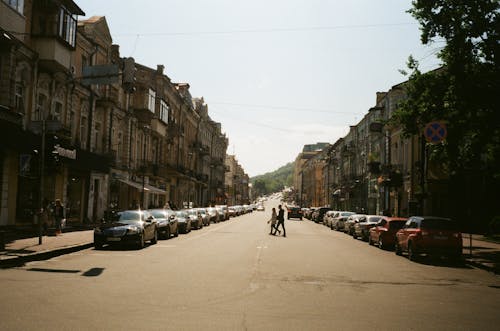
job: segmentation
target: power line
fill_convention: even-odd
[[[188,32],[184,31],[172,32],[162,32],[132,33],[117,34],[117,36],[176,36],[199,35],[222,35],[239,34],[262,33],[298,32],[305,31],[321,31],[345,29],[355,29],[378,28],[388,28],[392,27],[416,25],[419,23],[384,23],[380,24],[373,24],[351,25],[325,26],[309,27],[281,28],[253,29],[230,30],[224,31],[196,31]]]
[[[223,102],[211,101],[210,104],[214,104],[234,106],[243,107],[258,108],[262,108],[263,110],[270,109],[286,110],[291,111],[299,112],[318,113],[341,114],[350,114],[348,115],[357,114],[361,114],[361,112],[350,112],[336,111],[329,109],[319,109],[305,108],[285,106],[260,105],[256,104],[243,104],[237,103]]]

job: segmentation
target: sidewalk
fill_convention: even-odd
[[[0,268],[18,266],[30,261],[42,260],[92,247],[93,245],[93,230],[83,230],[79,231],[66,232],[59,236],[43,236],[41,245],[38,244],[38,237],[13,240],[6,243],[4,250],[0,250]],[[465,263],[500,275],[500,243],[487,241],[487,238],[481,235],[472,234],[472,242],[468,234],[463,234],[463,254]]]
[[[65,232],[61,235],[57,236],[42,236],[42,245],[39,245],[39,238],[35,237],[6,241],[4,250],[0,250],[0,268],[10,267],[22,265],[27,262],[39,260],[43,260],[88,248],[93,246],[93,230],[83,230],[81,231]]]

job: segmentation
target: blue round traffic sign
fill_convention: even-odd
[[[447,134],[447,128],[445,123],[441,121],[434,121],[427,124],[424,129],[424,135],[427,141],[431,143],[436,144],[441,142],[446,138]]]

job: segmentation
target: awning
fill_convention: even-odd
[[[145,190],[147,190],[150,192],[148,193],[162,194],[166,194],[166,191],[151,185],[147,184],[145,184]]]
[[[333,194],[334,195],[340,195],[341,194],[341,190],[339,189],[338,189],[334,191]]]
[[[141,191],[142,191],[143,187],[142,184],[134,182],[129,180],[123,179],[117,179],[120,181],[124,183]],[[146,185],[145,184],[144,189],[146,192],[147,190]]]

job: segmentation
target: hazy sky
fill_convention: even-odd
[[[420,42],[419,25],[406,11],[411,7],[411,0],[247,0],[154,0],[141,2],[117,0],[74,0],[88,16],[105,16],[115,44],[119,44],[122,57],[132,56],[140,63],[156,69],[157,64],[165,65],[165,73],[175,82],[186,82],[190,84],[193,97],[204,97],[212,119],[221,123],[230,143],[227,153],[234,154],[246,172],[253,176],[274,170],[294,160],[305,144],[320,142],[334,142],[348,132],[349,126],[357,123],[375,103],[375,92],[388,90],[392,86],[407,79],[397,71],[406,68],[407,56],[412,55],[421,62],[422,71],[437,67],[435,55],[439,45],[423,46]]]

